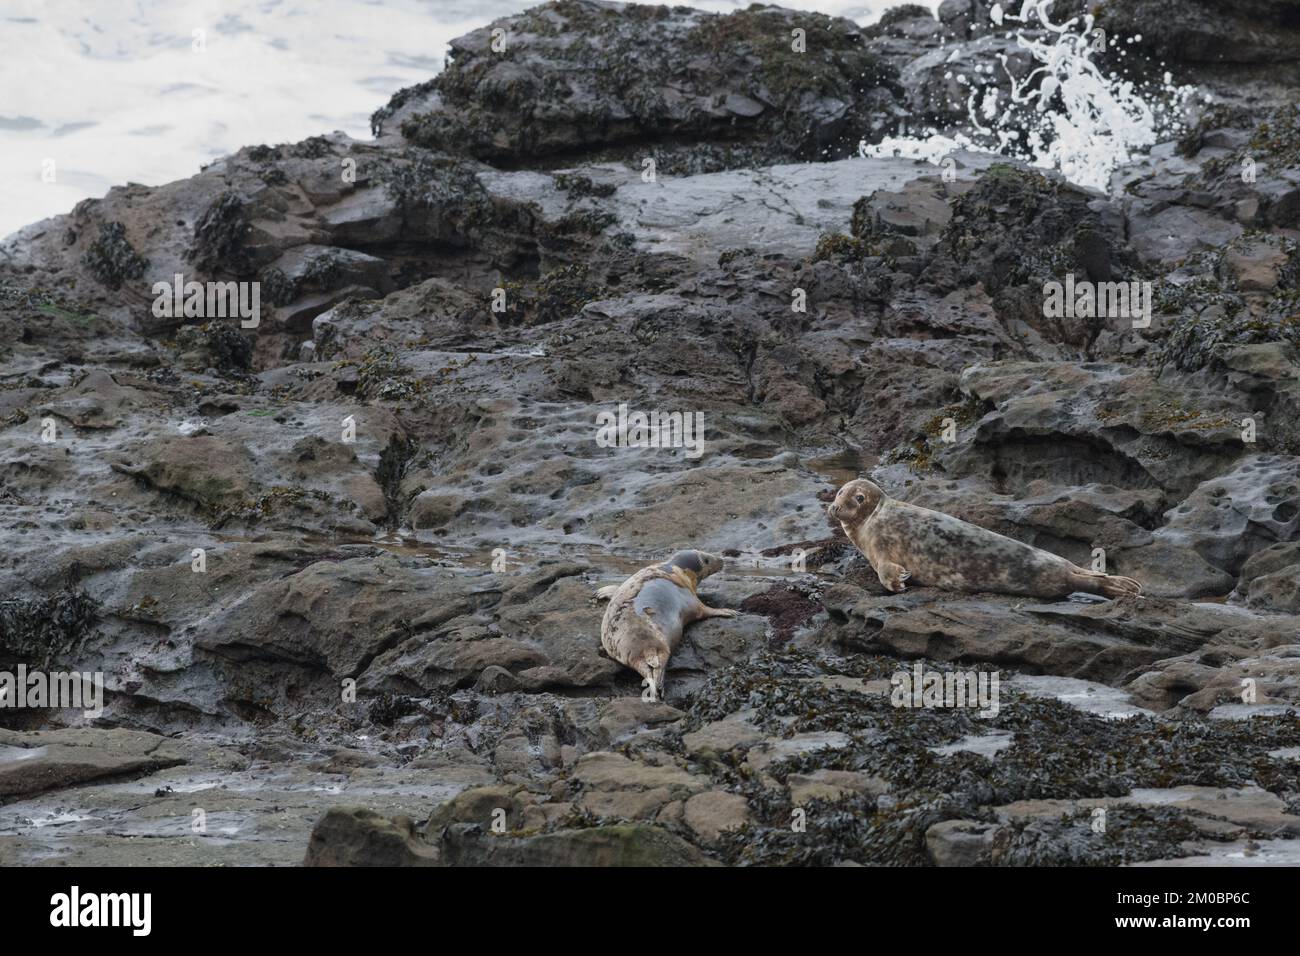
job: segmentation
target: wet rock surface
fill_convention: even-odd
[[[1185,136],[1118,170],[1106,195],[985,153],[955,152],[951,166],[855,154],[906,122],[959,123],[967,90],[944,77],[1014,49],[980,3],[944,3],[938,20],[906,8],[873,27],[769,6],[732,13],[561,0],[458,39],[447,71],[380,108],[373,143],[335,135],[241,150],[177,184],[120,187],[0,244],[0,667],[103,673],[103,712],[0,707],[0,863],[328,865],[1046,865],[1294,861],[1300,802],[1300,263],[1296,243],[1300,149],[1286,17],[1266,36],[1209,4],[1104,6],[1107,29],[1130,29],[1220,102],[1199,110]],[[1050,601],[914,587],[889,595],[824,512],[836,486],[861,474],[900,497],[1144,584],[1143,597]],[[595,590],[688,546],[724,554],[727,568],[701,583],[702,599],[741,614],[692,624],[671,663],[665,701],[642,701],[636,675],[601,654]],[[1151,282],[1152,322],[1045,316],[1044,283]],[[620,407],[704,416],[703,447],[624,448],[597,443],[597,415]],[[153,308],[152,284],[259,282],[260,322]],[[997,707],[896,706],[896,674],[999,676]],[[1267,67],[1252,103],[1227,92]],[[1253,184],[1235,174],[1247,153],[1259,163]],[[1233,52],[1208,58],[1204,36]]]

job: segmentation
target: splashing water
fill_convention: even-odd
[[[936,161],[956,149],[969,149],[1023,159],[1038,167],[1057,170],[1075,184],[1105,191],[1114,170],[1180,129],[1182,108],[1196,91],[1194,86],[1176,86],[1167,72],[1158,83],[1142,87],[1113,73],[1105,75],[1093,60],[1093,54],[1118,45],[1118,40],[1108,39],[1090,14],[1055,25],[1046,12],[1052,0],[1024,0],[1018,15],[1005,14],[1000,4],[995,4],[989,17],[997,27],[1013,22],[1024,25],[1015,32],[1016,44],[1032,56],[1036,66],[1019,82],[1008,67],[1005,53],[998,58],[1010,86],[1009,93],[992,86],[979,90],[963,75],[956,81],[972,87],[966,105],[971,132],[945,136],[932,129],[927,137],[890,137],[875,146],[861,146],[863,156],[900,155]],[[1047,37],[1025,36],[1024,28],[1036,20]],[[1139,36],[1126,39],[1127,45],[1142,40]]]

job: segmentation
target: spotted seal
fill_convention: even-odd
[[[1061,557],[949,515],[893,499],[870,481],[858,479],[841,486],[828,511],[876,571],[882,585],[892,593],[904,590],[907,582],[956,590],[997,592],[1056,599],[1074,592],[1086,592],[1111,598],[1142,593],[1140,583],[1131,578],[1089,571]]]
[[[680,643],[685,627],[695,621],[712,617],[735,617],[738,611],[706,607],[697,596],[697,587],[700,580],[722,569],[723,563],[720,557],[696,549],[677,552],[665,563],[647,567],[635,573],[622,584],[602,587],[595,593],[598,598],[612,600],[602,620],[601,642],[605,651],[614,659],[638,672],[649,692],[647,699],[662,700],[668,659]]]

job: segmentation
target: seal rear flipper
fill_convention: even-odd
[[[1131,595],[1139,595],[1143,592],[1141,584],[1133,578],[1078,569],[1073,575],[1077,590],[1100,595],[1111,599]]]

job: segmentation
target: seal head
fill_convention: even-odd
[[[857,479],[847,483],[840,488],[833,502],[828,508],[829,515],[848,528],[856,527],[868,519],[876,510],[887,496],[876,484],[864,479]]]
[[[697,589],[699,581],[723,569],[723,559],[714,554],[697,550],[684,550],[674,554],[662,567],[683,582],[688,584],[693,592]]]

